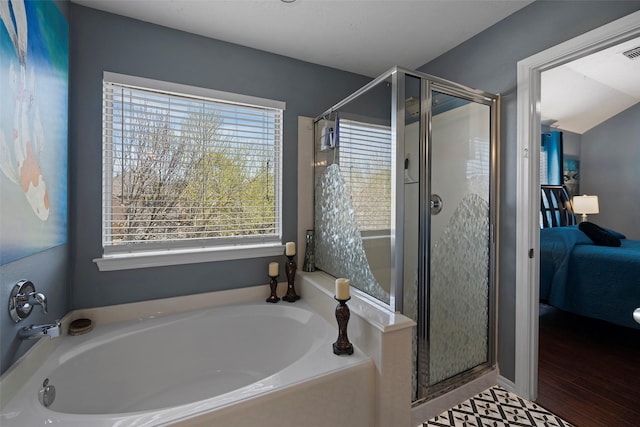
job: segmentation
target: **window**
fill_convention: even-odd
[[[341,118],[339,124],[339,160],[341,172],[350,191],[358,228],[362,231],[375,231],[389,230],[391,226],[391,164],[392,144],[390,127],[355,121]]]
[[[548,184],[548,159],[547,152],[542,145],[540,153],[540,173],[539,171],[540,179],[540,185],[544,185]]]
[[[97,260],[100,270],[109,269],[109,259],[127,258],[134,263],[132,268],[207,260],[273,255],[260,250],[271,248],[281,253],[281,163],[282,117],[285,104],[280,102],[105,72],[103,83],[103,258]],[[182,260],[167,261],[166,254],[183,255]],[[218,253],[212,258],[201,254]],[[164,254],[162,262],[156,259]]]

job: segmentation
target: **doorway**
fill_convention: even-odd
[[[516,261],[516,325],[515,392],[525,398],[533,401],[537,396],[538,370],[539,262],[537,256],[539,249],[539,226],[537,221],[539,208],[540,97],[542,72],[605,48],[625,41],[640,35],[640,12],[637,12],[518,62],[518,110],[517,114],[518,132],[517,200]]]

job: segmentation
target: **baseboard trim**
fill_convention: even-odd
[[[506,390],[515,394],[517,394],[516,391],[516,387],[514,382],[503,376],[499,375],[497,381],[498,386],[499,386]]]

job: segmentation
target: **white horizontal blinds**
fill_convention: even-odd
[[[342,119],[339,126],[339,156],[340,170],[350,191],[357,223],[360,230],[389,230],[391,225],[391,132],[390,127]]]
[[[488,179],[490,172],[490,143],[488,139],[478,137],[474,137],[469,140],[468,158],[466,168],[466,177],[468,181],[480,179]]]
[[[541,147],[540,156],[540,177],[539,175],[541,185],[545,185],[548,184],[548,154],[545,148],[546,147]]]
[[[280,189],[282,109],[259,107],[192,96],[185,96],[105,81],[103,85],[104,185],[103,240],[105,251],[144,245],[144,249],[189,246],[205,246],[274,241],[280,241]]]

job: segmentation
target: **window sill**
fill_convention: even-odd
[[[276,256],[284,254],[285,245],[279,244],[261,244],[263,245],[234,246],[202,249],[204,248],[156,251],[149,251],[108,255],[92,260],[97,264],[99,271],[110,271],[186,264],[232,260]]]

